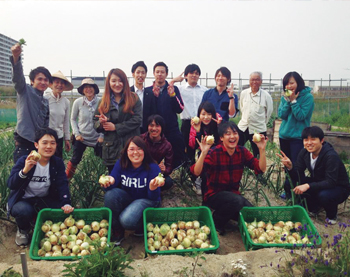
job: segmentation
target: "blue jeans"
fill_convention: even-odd
[[[34,197],[32,198],[22,199],[15,203],[11,210],[11,215],[15,218],[18,228],[22,230],[29,230],[31,227],[31,222],[34,221],[35,217],[40,210],[44,208],[52,208],[57,209],[61,208],[60,201],[47,197]]]
[[[124,229],[129,230],[141,230],[143,225],[143,212],[146,208],[151,207],[158,207],[161,202],[147,199],[138,199],[134,200],[127,192],[119,188],[114,188],[114,189],[106,191],[104,198],[104,205],[112,210],[112,230],[120,230]]]

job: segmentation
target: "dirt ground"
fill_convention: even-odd
[[[247,276],[272,276],[276,275],[275,267],[271,267],[270,264],[276,265],[281,262],[282,253],[275,253],[276,248],[271,248],[255,251],[245,251],[244,245],[239,231],[237,223],[232,221],[228,232],[223,236],[218,235],[220,243],[220,247],[215,254],[204,254],[206,260],[200,262],[202,266],[197,266],[195,272],[194,276],[216,276],[221,277],[223,273],[232,273],[232,262],[241,259],[248,267]],[[131,248],[130,253],[135,261],[130,265],[135,269],[126,271],[126,276],[192,276],[189,271],[193,269],[194,258],[174,255],[145,257],[144,244],[143,238],[133,236],[133,232],[127,232],[126,237],[121,246],[126,249]],[[30,276],[63,276],[61,272],[66,261],[34,261],[29,258],[29,248],[23,248],[16,246],[14,241],[15,237],[16,229],[15,225],[4,220],[0,220],[0,234],[2,234],[0,248],[0,275],[5,270],[11,267],[18,272],[22,272],[20,260],[20,252],[26,252]],[[176,187],[163,194],[162,206],[167,207],[186,206],[190,200],[194,203],[200,203],[200,197],[195,196],[191,199],[180,189]],[[339,205],[339,209],[338,220],[344,222],[350,218],[350,200],[348,203]],[[325,214],[321,212],[317,219],[312,218],[313,222],[321,235],[325,230],[324,224]],[[285,206],[283,200],[275,198],[267,192],[272,206]],[[246,197],[253,202],[251,195],[247,194]],[[264,202],[260,202],[258,206],[264,206]],[[330,227],[336,229],[336,226]],[[183,275],[179,274],[183,271]],[[185,275],[185,272],[190,275]]]

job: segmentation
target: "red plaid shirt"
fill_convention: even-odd
[[[240,194],[239,189],[239,183],[242,177],[243,172],[245,165],[251,169],[254,170],[255,174],[263,173],[259,166],[259,160],[255,158],[252,153],[242,146],[237,146],[232,156],[228,155],[226,148],[221,144],[220,144],[210,150],[205,158],[202,172],[207,172],[207,184],[208,190],[204,196],[204,201],[206,201],[212,196],[221,191],[230,191],[237,194]],[[191,167],[191,172],[194,173],[194,164]]]

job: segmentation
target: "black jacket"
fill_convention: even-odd
[[[303,184],[303,180],[305,179],[305,171],[307,168],[310,173],[311,182],[309,181],[308,183],[313,191],[320,191],[325,189],[329,189],[336,186],[340,186],[345,188],[349,193],[350,189],[349,179],[344,165],[339,157],[337,153],[334,149],[330,143],[324,142],[322,148],[316,161],[314,170],[311,169],[310,157],[310,153],[306,149],[302,149],[299,154],[296,163],[290,172],[291,178],[296,182]]]
[[[144,88],[144,94],[143,98],[142,107],[143,112],[142,113],[142,125],[140,130],[142,134],[143,133],[148,131],[148,117],[152,115],[157,113],[157,109],[155,96],[154,95],[152,89],[148,88]],[[135,93],[135,87],[131,85],[130,90]]]
[[[62,207],[66,204],[71,204],[70,195],[67,178],[65,172],[65,167],[62,159],[55,156],[52,156],[50,159],[49,171],[50,175],[50,180],[51,184],[49,190],[49,196],[52,198],[59,198]],[[23,196],[28,185],[35,171],[36,166],[33,167],[28,173],[26,178],[21,178],[19,173],[24,167],[27,156],[22,156],[16,163],[12,169],[7,184],[11,191],[8,200],[8,216],[14,204],[18,202]]]

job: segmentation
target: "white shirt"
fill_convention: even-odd
[[[144,91],[144,86],[141,90],[136,87],[136,85],[134,85],[134,88],[135,92],[138,96],[143,106]]]
[[[194,87],[190,86],[187,82],[183,85],[178,86],[184,105],[184,109],[180,116],[181,119],[190,119],[196,116],[197,116],[198,108],[202,100],[204,92],[208,90],[209,89],[205,87],[198,84]]]
[[[40,197],[44,197],[48,195],[50,184],[51,184],[50,179],[49,167],[50,163],[49,163],[45,166],[41,166],[40,163],[37,163],[33,176],[26,189],[23,198]]]
[[[312,169],[313,170],[314,170],[316,162],[318,158],[318,156],[314,159],[313,160],[312,153],[310,153],[310,165]]]
[[[268,122],[273,110],[273,101],[270,95],[267,91],[261,89],[254,95],[251,90],[251,87],[242,91],[240,95],[240,102],[241,119],[238,124],[238,128],[242,131],[245,132],[248,127],[249,129],[249,134],[253,134],[255,130],[257,133],[266,132],[267,128],[266,125]]]

